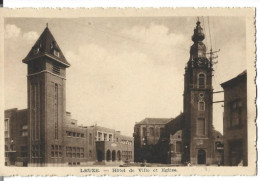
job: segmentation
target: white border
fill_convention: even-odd
[[[155,8],[164,7],[257,7],[256,16],[256,27],[260,28],[258,9],[260,6],[260,1],[254,0],[247,0],[246,2],[242,0],[217,0],[213,1],[199,0],[179,0],[181,1],[173,0],[165,0],[161,1],[155,0],[118,0],[4,0],[4,7],[12,8],[33,7],[37,8],[44,7],[50,7],[54,8],[61,7],[68,7],[72,8],[77,7],[85,7],[89,8],[94,7],[139,7],[137,8],[146,7],[157,7]],[[31,177],[27,178],[21,177],[14,177],[10,178],[4,178],[9,181],[16,180],[50,180],[56,181],[63,180],[82,180],[87,178],[81,177],[67,177],[63,178],[59,177],[47,177],[49,178],[41,177]],[[155,177],[125,177],[124,180],[134,179],[141,180],[154,180],[161,179],[165,180],[172,179],[183,180],[188,178],[186,177],[180,177],[176,178],[166,177],[161,178]],[[122,180],[122,177],[88,177],[89,180],[97,181],[105,179],[112,180]],[[188,179],[196,180],[207,179],[213,180],[226,179],[232,179],[229,177],[221,177],[221,178],[212,176],[214,177],[207,178],[209,177],[193,177]],[[260,178],[254,177],[236,177],[235,180],[250,180],[254,179],[255,180]],[[259,31],[257,31],[257,46],[259,43]],[[257,78],[257,84],[260,84],[259,78]],[[257,62],[257,67],[259,67],[259,62]],[[259,99],[257,99],[257,104],[259,104]],[[258,87],[258,96],[260,93]],[[259,146],[259,140],[258,143]]]

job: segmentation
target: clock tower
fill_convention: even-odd
[[[67,61],[52,34],[47,26],[28,54],[23,60],[23,63],[27,64],[28,70],[27,78],[28,92],[28,102],[29,134],[29,161],[31,165],[52,164],[62,164],[64,156],[62,125],[66,117],[66,93],[65,89],[66,83],[66,70],[70,65]]]
[[[212,142],[213,141],[212,134],[213,129],[212,120],[212,101],[213,103],[212,93],[213,89],[212,88],[212,61],[206,57],[206,47],[203,41],[205,37],[204,33],[199,21],[197,21],[192,38],[193,44],[190,49],[190,57],[186,67],[185,66],[184,85],[184,111],[183,134],[183,162],[188,162],[194,165],[199,164],[211,164],[212,160],[213,145]]]

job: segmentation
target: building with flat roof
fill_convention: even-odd
[[[5,111],[5,165],[28,166],[61,166],[90,165],[100,162],[104,164],[113,163],[118,165],[126,161],[133,161],[133,138],[121,135],[119,131],[98,126],[83,127],[78,125],[76,120],[71,118],[71,113],[66,111],[66,70],[70,65],[64,56],[54,37],[47,26],[28,54],[23,60],[23,63],[27,64],[27,76],[28,108],[23,110],[11,109]]]

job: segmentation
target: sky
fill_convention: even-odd
[[[4,66],[5,74],[5,109],[16,108],[22,109],[27,108],[27,66],[21,62],[45,28],[47,22],[50,29],[67,60],[72,65],[67,69],[66,92],[66,103],[67,111],[71,112],[73,118],[78,120],[78,124],[89,126],[94,124],[118,130],[129,136],[133,134],[134,124],[148,117],[153,118],[173,118],[179,115],[183,110],[184,69],[189,57],[189,50],[192,43],[191,38],[193,30],[196,25],[197,17],[92,17],[86,18],[49,19],[41,18],[11,18],[5,19],[5,36],[4,51],[5,62]],[[244,17],[199,17],[206,36],[204,42],[208,49],[212,46],[213,50],[219,50],[217,62],[214,66],[213,87],[215,91],[222,91],[220,84],[234,77],[246,69],[246,22]],[[213,124],[216,130],[223,132],[223,103],[213,104]],[[223,94],[214,94],[214,101],[223,100]]]

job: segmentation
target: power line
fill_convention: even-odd
[[[208,22],[209,32],[210,44],[212,50],[212,48],[211,35],[210,28],[209,17],[208,18]]]

